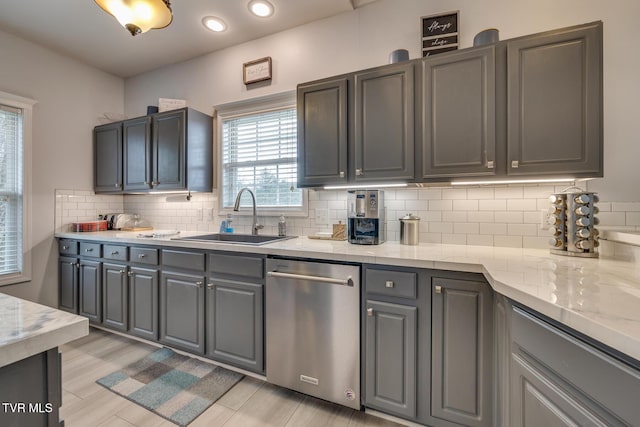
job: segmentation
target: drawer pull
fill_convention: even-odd
[[[92,252],[93,250],[93,248],[87,248],[86,247],[85,252]]]
[[[435,288],[435,293],[437,294],[441,294],[442,292],[442,286],[438,285],[436,285]]]
[[[145,254],[140,254],[139,253],[138,258],[141,259],[145,258]]]
[[[131,271],[128,271],[127,275],[129,276],[127,277],[133,277],[134,275],[135,274]]]
[[[62,249],[64,250],[68,250],[70,248],[68,246],[64,245],[63,245]]]
[[[388,288],[394,288],[394,282],[390,280],[389,280],[385,282],[385,287]]]
[[[374,312],[373,308],[367,308],[367,316],[369,317],[373,317],[374,313]]]
[[[118,255],[119,253],[117,250],[116,251],[112,251],[111,254],[112,255]]]

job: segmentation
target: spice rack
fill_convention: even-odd
[[[598,257],[597,248],[599,244],[598,240],[599,232],[595,226],[599,224],[599,219],[595,216],[599,211],[596,205],[599,199],[596,193],[586,192],[576,188],[572,188],[559,193],[552,194],[549,199],[550,203],[548,221],[552,235],[549,241],[551,247],[550,252],[557,255],[584,257]]]

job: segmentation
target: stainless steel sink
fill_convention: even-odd
[[[261,235],[239,234],[234,234],[212,233],[213,234],[198,235],[194,236],[173,238],[172,240],[181,240],[205,242],[239,244],[260,245],[294,238],[297,236],[287,236]]]

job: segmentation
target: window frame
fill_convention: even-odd
[[[23,260],[22,271],[15,273],[10,273],[0,274],[0,286],[4,286],[31,281],[32,265],[31,255],[32,247],[31,231],[32,227],[31,199],[32,193],[32,179],[31,175],[32,167],[32,138],[33,116],[33,106],[38,102],[34,100],[0,91],[0,104],[15,108],[22,110],[22,130],[23,162],[22,169],[23,177],[22,210],[23,214],[22,221],[22,250]]]
[[[296,108],[296,91],[289,91],[283,93],[256,98],[220,105],[214,107],[214,116],[216,132],[217,173],[218,207],[218,215],[232,214],[236,216],[252,216],[252,208],[241,207],[238,212],[233,211],[233,207],[224,207],[223,186],[223,123],[225,119],[291,108]],[[257,206],[257,215],[268,217],[276,217],[282,215],[294,217],[308,217],[308,190],[301,187],[302,195],[302,207],[278,207],[268,208]],[[250,195],[243,195],[243,200]]]

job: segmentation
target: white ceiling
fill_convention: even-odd
[[[105,12],[92,0],[0,0],[0,29],[45,46],[112,74],[126,78],[151,70],[272,34],[307,23],[355,9],[377,0],[270,0],[275,7],[275,14],[269,18],[257,18],[250,14],[247,7],[249,0],[171,0],[174,19],[169,27],[149,32],[133,37],[110,15]],[[204,28],[200,21],[207,15],[219,16],[226,21],[228,28],[224,33],[214,33]]]

